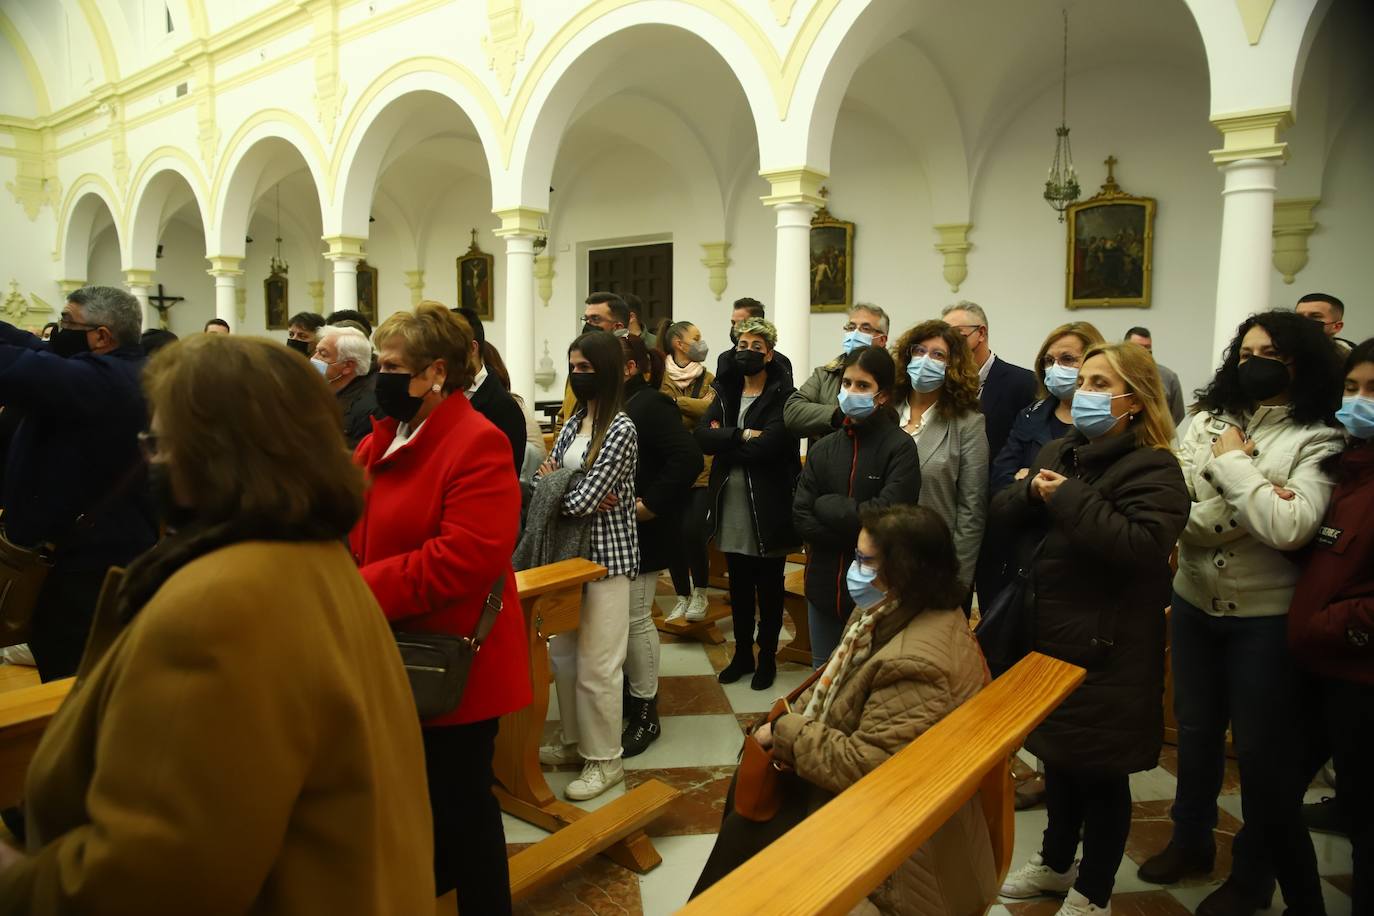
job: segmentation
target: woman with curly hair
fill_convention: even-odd
[[[1287,615],[1300,571],[1291,554],[1308,543],[1317,533],[1335,484],[1322,462],[1342,450],[1343,440],[1332,419],[1341,402],[1342,375],[1337,352],[1318,324],[1291,311],[1272,311],[1249,317],[1239,328],[1212,383],[1199,393],[1196,415],[1178,450],[1192,505],[1186,527],[1180,536],[1178,570],[1173,583],[1171,657],[1180,760],[1170,845],[1139,868],[1142,880],[1165,884],[1212,871],[1215,854],[1216,799],[1222,783],[1226,727],[1230,723],[1240,765],[1244,827],[1234,842],[1232,875],[1198,907],[1198,914],[1249,914],[1269,906],[1276,876],[1290,914],[1323,912],[1313,845],[1300,817],[1306,777],[1303,742],[1292,739],[1310,713],[1299,701],[1299,675],[1286,641]]]
[[[972,584],[987,515],[989,450],[984,418],[979,410],[979,370],[961,333],[942,320],[924,321],[903,333],[892,352],[898,365],[895,401],[901,426],[917,444],[920,460],[920,504],[939,514],[951,531],[959,564],[959,579],[967,591]]]

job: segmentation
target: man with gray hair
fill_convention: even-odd
[[[362,331],[350,326],[328,325],[321,329],[312,363],[321,374],[339,401],[343,414],[345,438],[350,448],[355,448],[362,439],[372,432],[372,418],[380,419],[383,415],[377,403],[375,391],[375,376],[372,372],[372,346]]]
[[[981,411],[984,415],[990,455],[995,459],[1005,444],[1018,414],[1036,399],[1036,377],[1032,372],[998,358],[991,350],[988,318],[982,307],[973,302],[962,300],[944,308],[941,317],[965,338],[979,368]]]
[[[868,303],[858,303],[849,311],[842,341],[842,353],[829,362],[816,368],[809,379],[788,398],[784,410],[784,420],[789,433],[814,442],[838,428],[844,417],[837,400],[843,372],[841,361],[843,356],[860,347],[887,347],[890,321],[882,307]]]
[[[34,607],[29,643],[43,681],[74,675],[83,652],[104,577],[111,566],[125,566],[157,540],[157,519],[147,504],[147,471],[138,440],[148,421],[140,380],[144,357],[140,342],[142,320],[140,303],[123,289],[87,286],[70,293],[50,343],[0,321],[0,404],[21,416],[9,446],[0,498],[5,534],[13,544],[47,552],[53,561]]]

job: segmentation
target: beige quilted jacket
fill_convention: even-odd
[[[795,712],[781,717],[774,725],[776,754],[794,766],[799,776],[828,793],[819,802],[844,790],[899,751],[983,687],[988,675],[980,652],[961,610],[929,610],[914,614],[900,608],[880,622],[874,643],[881,647],[839,685],[824,726]],[[972,916],[983,913],[998,891],[991,843],[980,803],[975,796],[869,897],[869,902],[881,912],[927,916]],[[793,707],[803,709],[809,697],[809,690]]]

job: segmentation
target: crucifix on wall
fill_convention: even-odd
[[[167,314],[171,307],[180,301],[184,301],[184,297],[165,295],[163,284],[159,283],[157,287],[157,295],[148,295],[149,302],[159,313],[161,329],[167,330],[169,327]]]

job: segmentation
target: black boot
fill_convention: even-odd
[[[1215,858],[1215,844],[1194,849],[1181,846],[1171,840],[1166,849],[1149,859],[1139,867],[1138,876],[1142,881],[1164,885],[1176,884],[1185,877],[1209,875],[1213,869]]]
[[[751,689],[756,690],[765,690],[772,686],[776,675],[776,662],[774,653],[766,653],[761,650],[757,668],[751,680]]]
[[[1195,911],[1196,916],[1251,916],[1261,910],[1269,909],[1272,904],[1275,883],[1272,878],[1262,887],[1245,886],[1232,875],[1214,891],[1200,903]]]
[[[641,754],[661,735],[660,722],[656,707],[656,697],[645,699],[631,697],[627,709],[627,722],[622,734],[623,758],[629,758]]]
[[[741,679],[745,674],[749,674],[755,671],[755,665],[752,645],[736,643],[734,655],[727,667],[718,674],[718,681],[723,684],[733,683]]]

